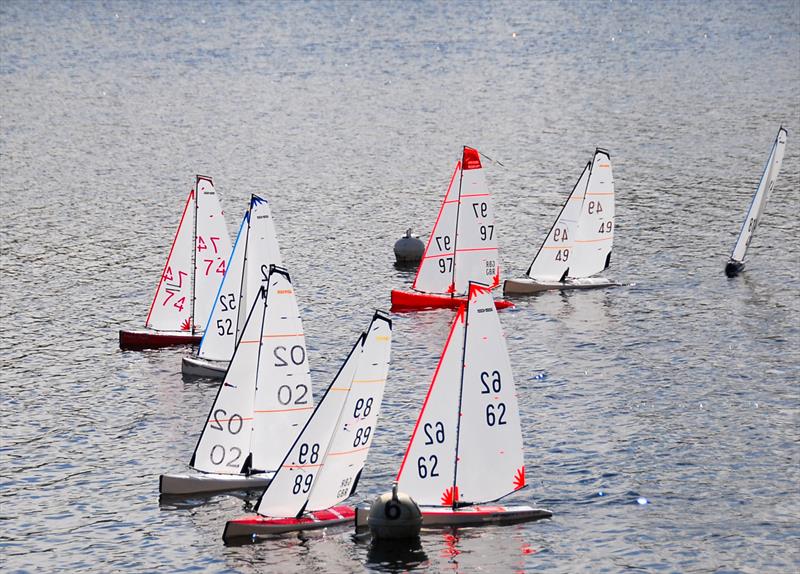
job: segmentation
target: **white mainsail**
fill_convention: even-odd
[[[525,486],[520,420],[514,384],[505,343],[490,288],[470,282],[466,309],[462,306],[456,315],[441,358],[417,422],[398,475],[398,488],[423,506],[440,506],[456,508],[460,505],[493,501]]]
[[[578,222],[589,177],[591,163],[587,162],[585,167],[573,189],[563,205],[562,209],[530,266],[526,275],[532,279],[552,281],[559,281],[563,279],[569,267],[570,255],[573,251],[574,241],[577,235]]]
[[[197,322],[204,321],[209,317],[219,285],[225,273],[225,268],[231,253],[231,245],[230,236],[213,182],[208,176],[197,176],[195,186],[197,211],[195,223],[196,244],[195,249],[194,320],[196,331],[206,326]]]
[[[570,263],[568,276],[572,278],[588,277],[604,270],[608,265],[613,242],[615,206],[614,195],[614,185],[609,154],[605,150],[597,149],[593,158],[585,194],[582,204],[578,228]]]
[[[294,290],[287,272],[273,266],[268,276],[267,302],[259,354],[259,362],[255,390],[254,416],[255,422],[252,431],[252,445],[270,444],[270,449],[258,448],[253,451],[252,468],[259,470],[274,470],[278,467],[288,449],[313,410],[312,388],[303,329]],[[243,333],[240,345],[248,340]]]
[[[467,294],[470,280],[488,284],[492,288],[499,285],[500,271],[499,267],[497,233],[495,227],[494,209],[486,182],[478,151],[465,146],[462,163],[462,172],[459,197],[460,202],[456,240],[456,256],[454,272],[454,291],[459,294]]]
[[[766,204],[771,194],[783,161],[787,139],[787,132],[784,128],[780,127],[758,186],[753,198],[736,243],[731,254],[731,260],[738,262],[743,262],[748,248],[763,213]]]
[[[315,410],[289,450],[268,488],[264,492],[255,509],[260,514],[275,517],[295,517],[307,510],[328,508],[350,495],[354,488],[372,438],[387,372],[391,339],[391,324],[388,318],[376,314],[368,331],[361,335]],[[348,455],[350,460],[339,461],[339,457]],[[343,447],[349,443],[349,450]]]
[[[465,295],[469,280],[483,281],[495,286],[499,283],[499,269],[497,239],[493,207],[486,183],[478,150],[464,146],[461,160],[457,164],[423,255],[412,289],[427,293]]]

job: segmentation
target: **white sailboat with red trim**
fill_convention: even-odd
[[[783,159],[788,135],[786,130],[781,126],[773,144],[768,160],[746,216],[728,262],[725,268],[725,272],[728,277],[734,277],[744,270],[746,253],[763,214],[765,206],[773,190]]]
[[[458,309],[397,476],[398,489],[412,497],[421,508],[424,526],[461,525],[523,521],[551,517],[550,511],[525,505],[508,505],[497,502],[526,486],[522,436],[515,387],[505,340],[489,286],[470,282],[467,302]]]
[[[497,231],[495,227],[493,204],[487,186],[479,152],[475,149],[464,146],[461,159],[457,163],[419,266],[411,291],[391,290],[392,311],[408,311],[432,308],[456,308],[464,302],[469,281],[487,282],[493,288],[500,285],[500,270],[498,254]],[[513,306],[511,302],[498,300],[494,303],[500,308]]]
[[[226,272],[215,299],[213,309],[206,325],[205,331],[196,355],[182,358],[182,371],[185,375],[222,378],[225,374],[246,318],[246,314],[251,307],[262,286],[267,284],[270,265],[281,266],[282,260],[268,200],[252,194],[248,209],[243,218],[233,248]]]
[[[276,474],[255,507],[257,515],[228,521],[223,534],[225,542],[261,535],[320,528],[355,521],[355,508],[340,504],[354,494],[375,432],[389,366],[391,345],[391,321],[384,313],[376,312],[368,329],[361,335],[304,428],[288,451]]]
[[[212,179],[207,176],[197,175],[194,188],[190,191],[171,247],[146,319],[144,329],[119,331],[119,346],[124,349],[140,349],[161,347],[199,342],[203,333],[203,325],[198,321],[205,321],[211,311],[215,294],[225,273],[226,265],[231,253],[231,241]]]
[[[593,160],[587,163],[577,183],[563,205],[560,213],[527,271],[526,277],[505,280],[503,288],[504,294],[526,294],[549,290],[582,289],[615,286],[620,284],[603,277],[593,277],[609,267],[614,235],[614,185],[609,152],[598,148],[595,152]]]
[[[198,473],[167,474],[160,476],[160,493],[182,495],[238,489],[265,487],[273,477],[287,451],[313,411],[312,390],[302,324],[289,274],[285,270],[271,266],[266,286],[261,287],[246,319],[229,367],[220,386],[189,464]]]

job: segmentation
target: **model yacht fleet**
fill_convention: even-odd
[[[198,351],[182,360],[183,375],[221,379],[192,453],[187,453],[189,471],[161,474],[159,488],[163,496],[185,496],[241,490],[257,490],[262,493],[250,516],[228,520],[222,537],[227,541],[353,523],[357,510],[347,502],[356,492],[382,410],[382,400],[388,380],[393,326],[390,316],[378,309],[346,355],[335,377],[326,387],[311,381],[302,322],[289,271],[283,267],[275,222],[267,199],[253,194],[232,244],[212,178],[198,175],[187,199],[142,329],[119,330],[119,347],[133,350],[199,343]],[[501,280],[498,233],[481,155],[476,149],[464,146],[450,179],[410,290],[391,290],[391,312],[444,308],[456,310],[426,393],[418,397],[419,411],[396,476],[396,487],[418,503],[424,527],[500,524],[552,517],[552,512],[525,503],[526,476],[520,408],[499,311],[514,304],[494,297],[495,289],[510,297],[560,290],[614,287],[622,284],[600,275],[610,267],[615,227],[615,190],[609,151],[598,148],[582,170],[523,277]],[[744,271],[746,254],[779,174],[788,134],[781,126],[724,273],[731,278]]]

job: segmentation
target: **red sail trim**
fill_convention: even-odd
[[[468,296],[470,300],[471,299],[478,294],[485,293],[491,293],[491,288],[474,282],[470,282],[469,287],[469,292]]]
[[[479,156],[479,152],[475,149],[465,146],[463,152],[463,162],[462,160],[464,170],[481,169],[482,167]]]
[[[177,229],[167,258],[166,259],[165,264],[160,277],[158,285],[145,322],[145,326],[148,326],[153,309],[157,300],[158,295],[160,291],[160,288],[164,280],[164,277],[172,255],[176,241],[181,230],[189,206],[194,197],[195,190],[193,188],[189,194]]]
[[[442,506],[453,506],[459,499],[459,491],[458,486],[454,486],[446,489],[441,498]]]
[[[456,200],[447,201],[455,178],[461,166],[461,162],[457,162],[446,192],[436,219],[424,251],[422,261],[426,258],[430,246],[433,241],[435,241],[435,232],[438,226],[441,215],[446,204]],[[412,289],[416,289],[417,280],[423,264],[420,264],[417,270],[414,281],[412,284]]]
[[[525,470],[524,465],[518,469],[514,478],[514,490],[518,490],[526,486],[525,475]]]
[[[457,311],[436,368],[430,385],[411,436],[398,473],[396,480],[399,481],[401,476],[408,456],[419,426],[424,414],[428,401],[437,379],[439,371],[455,330],[459,320],[464,321],[465,317],[465,305],[461,304]]]

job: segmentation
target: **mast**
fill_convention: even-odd
[[[199,183],[200,179],[197,174],[194,189],[194,212],[193,231],[192,254],[192,275],[191,300],[190,319],[192,327],[192,334],[195,334],[195,312],[197,263],[197,231],[198,225]]]
[[[458,494],[457,487],[460,438],[460,432],[463,391],[464,377],[464,365],[466,358],[466,350],[467,334],[469,326],[469,314],[470,294],[472,282],[468,283],[467,298],[467,303],[462,307],[464,314],[464,329],[462,347],[462,355],[460,373],[459,393],[457,417],[454,464],[453,483],[452,509],[456,511],[458,504]]]
[[[451,269],[451,284],[449,290],[451,298],[455,297],[455,272],[457,260],[458,235],[461,201],[461,196],[464,168],[464,155],[466,146],[462,146],[462,152],[461,169],[459,174],[458,195],[458,200],[456,206],[455,228],[453,242],[453,263]]]
[[[250,232],[252,221],[252,195],[247,214],[247,228],[245,236],[245,242],[243,254],[241,278],[239,292],[239,299],[238,306],[236,332],[235,337],[237,341],[241,335],[242,305],[247,302],[246,291],[248,264],[248,258],[250,238]],[[263,295],[266,296],[266,290]]]

